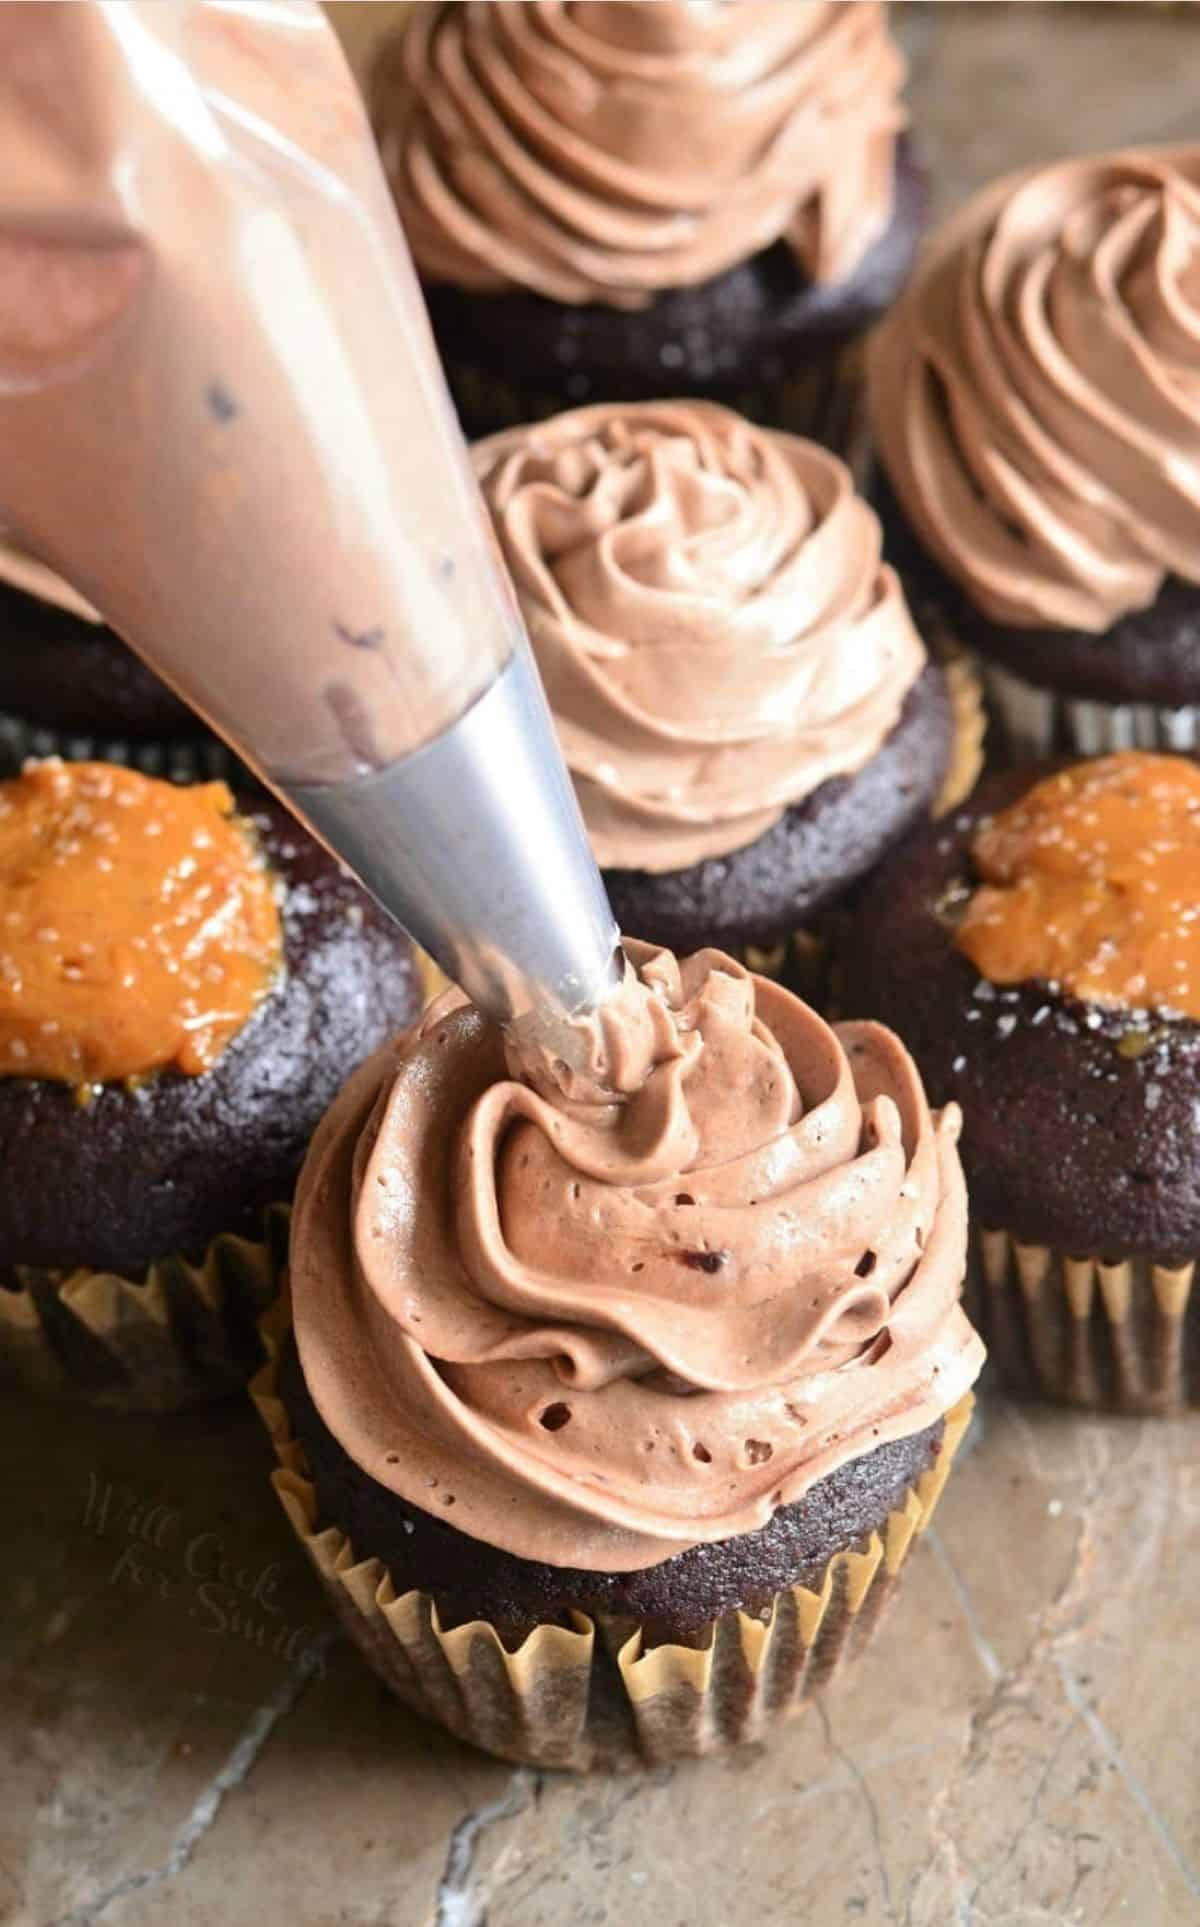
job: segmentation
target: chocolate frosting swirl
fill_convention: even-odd
[[[959,1306],[967,1225],[955,1106],[932,1118],[913,1064],[893,1034],[868,1023],[831,1028],[789,993],[711,950],[680,962],[639,945],[624,1005],[644,1048],[647,1022],[656,1039],[636,1090],[591,1100],[527,1082],[495,1030],[453,991],[351,1081],[319,1130],[298,1188],[292,1252],[295,1329],[306,1379],[324,1421],[365,1473],[403,1500],[517,1556],[616,1572],[652,1564],[683,1548],[755,1529],[836,1466],[941,1418],[977,1377],[983,1350]]]
[[[870,404],[877,444],[903,510],[924,543],[989,619],[999,624],[1103,632],[1122,616],[1152,604],[1169,573],[1200,584],[1200,147],[1158,149],[1068,160],[1005,178],[971,200],[929,245],[915,279],[876,335],[870,358]]]
[[[809,279],[834,282],[849,275],[890,218],[904,67],[880,5],[741,0],[735,5],[546,0],[488,4],[414,5],[397,37],[385,47],[372,80],[372,111],[383,159],[415,258],[425,278],[483,291],[522,286],[561,302],[638,306],[665,288],[699,283],[785,237]]]
[[[749,844],[828,778],[856,772],[880,749],[926,659],[895,575],[880,562],[880,525],[837,458],[812,443],[759,428],[713,403],[594,405],[478,443],[474,463],[517,591],[599,863],[656,872],[677,869]]]

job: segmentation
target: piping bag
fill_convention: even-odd
[[[623,954],[517,610],[453,414],[415,276],[350,71],[320,7],[305,0],[37,0],[0,9],[0,512],[33,551],[80,589],[147,663],[212,725],[489,1015],[573,1067],[584,1047],[588,1018],[622,983]]]

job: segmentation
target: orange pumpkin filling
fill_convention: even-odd
[[[1077,765],[1038,782],[1021,800],[979,828],[971,852],[983,882],[972,896],[956,931],[956,941],[984,977],[1001,985],[1036,979],[1055,981],[1074,996],[1103,1006],[1168,1010],[1200,1020],[1200,766],[1180,757],[1131,750]]]
[[[33,763],[18,778],[0,783],[0,1074],[84,1085],[140,1078],[167,1067],[192,1076],[209,1070],[266,993],[282,963],[282,928],[272,880],[223,782],[181,787],[104,763]]]

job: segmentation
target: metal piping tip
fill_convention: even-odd
[[[549,709],[527,644],[522,643],[492,685],[457,722],[424,748],[368,776],[333,785],[278,783],[283,796],[477,1005],[507,1030],[519,1025],[570,1060],[579,1035],[576,1021],[607,1001],[624,979],[624,952],[555,736]]]

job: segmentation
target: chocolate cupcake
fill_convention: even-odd
[[[293,1344],[285,1315],[271,1327],[275,1356],[253,1388],[282,1458],[279,1494],[350,1632],[398,1694],[466,1739],[513,1758],[571,1767],[698,1754],[758,1733],[813,1692],[873,1623],[913,1536],[926,1524],[965,1420],[983,1350],[960,1309],[966,1212],[953,1108],[934,1118],[903,1046],[877,1025],[831,1028],[788,992],[713,951],[686,960],[633,945],[636,969],[583,1044],[585,1069],[522,1054],[453,991],[352,1079],[317,1133],[298,1188],[291,1244]]]
[[[452,391],[468,436],[479,436],[589,400],[650,400],[665,392],[715,397],[751,416],[851,451],[861,444],[859,345],[865,330],[897,295],[911,267],[924,215],[924,184],[902,132],[904,64],[878,4],[787,6],[761,0],[725,7],[622,3],[416,6],[378,53],[368,92],[382,156],[420,273]]]
[[[1191,1293],[1200,1235],[1200,770],[1189,759],[1134,751],[1060,768],[1011,770],[990,776],[951,823],[922,833],[873,881],[838,962],[842,1008],[896,1025],[910,1045],[934,1103],[960,1102],[965,1118],[961,1152],[971,1194],[972,1308],[994,1359],[1016,1388],[1089,1407],[1156,1413],[1200,1401],[1200,1300]]]
[[[178,787],[107,765],[48,762],[0,785],[0,1375],[126,1409],[168,1409],[242,1385],[259,1357],[255,1321],[275,1295],[286,1232],[282,1214],[313,1128],[349,1070],[421,1007],[409,943],[334,862],[272,802],[250,801],[240,817],[224,784]]]
[[[15,774],[29,757],[61,756],[70,760],[106,760],[179,781],[243,773],[225,747],[206,730],[200,718],[143,664],[84,598],[59,576],[22,550],[11,538],[0,540],[0,776]]]
[[[809,963],[820,920],[938,800],[953,762],[953,794],[963,794],[978,773],[979,731],[958,730],[943,674],[928,661],[892,569],[881,565],[879,524],[836,456],[811,442],[758,428],[711,402],[599,405],[485,440],[474,448],[474,464],[515,586],[594,847],[620,927],[682,953],[713,943],[790,974]]]
[[[920,618],[929,607],[982,662],[1004,745],[1020,759],[1064,749],[1090,754],[1133,747],[1191,749],[1200,746],[1200,306],[1190,264],[1200,240],[1200,145],[1067,160],[1005,179],[976,196],[930,243],[914,280],[873,341],[868,364],[871,423],[889,486],[883,504],[886,538]]]

